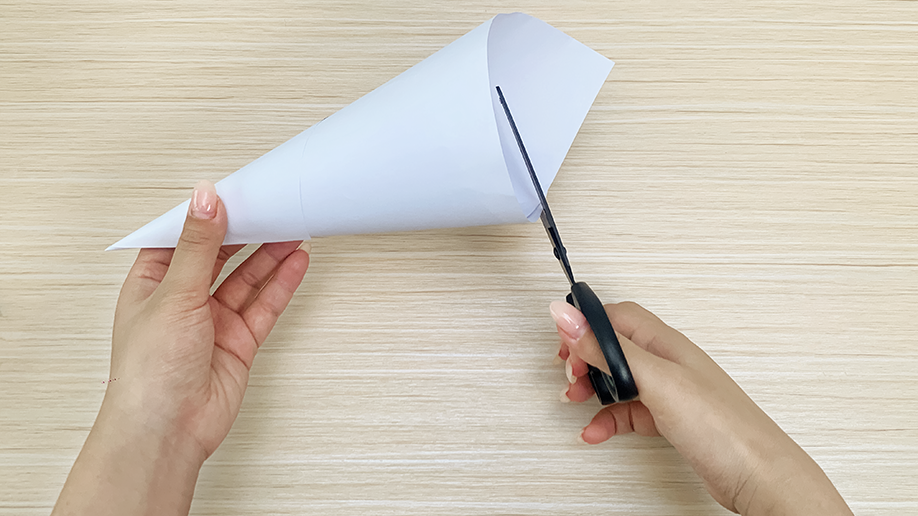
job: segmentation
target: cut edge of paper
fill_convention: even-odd
[[[536,220],[542,210],[494,88],[501,85],[545,192],[550,187],[613,63],[578,41],[542,21],[521,13],[499,14],[416,65],[220,181],[215,185],[228,214],[227,244],[307,239],[316,236],[514,223]],[[108,248],[174,247],[182,231],[188,200]]]

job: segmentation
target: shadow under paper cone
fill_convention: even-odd
[[[541,209],[494,88],[500,84],[544,189],[548,189],[613,63],[560,31],[530,16],[517,13],[496,16],[400,75],[216,184],[229,216],[226,244],[297,240],[320,236],[515,223],[536,219]],[[108,248],[174,247],[180,234],[188,205],[187,201]]]

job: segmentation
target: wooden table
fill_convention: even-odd
[[[637,300],[701,345],[822,465],[858,514],[918,514],[918,342],[918,3],[905,1],[637,2],[337,2],[19,2],[0,0],[0,515],[47,514],[95,417],[107,380],[113,306],[135,252],[102,252],[106,246],[185,199],[198,179],[218,180],[433,53],[498,12],[520,10],[541,18],[617,62],[548,194],[576,270],[606,301]],[[564,295],[565,282],[539,224],[316,239],[308,277],[256,361],[241,414],[228,438],[202,470],[192,514],[709,514],[722,512],[684,461],[664,440],[624,436],[594,448],[578,445],[574,438],[598,407],[560,404],[564,373],[550,362],[558,344],[546,306]]]

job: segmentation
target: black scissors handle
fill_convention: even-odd
[[[566,253],[546,199],[532,164],[500,86],[496,86],[496,90],[536,192],[542,209],[540,217],[553,247],[554,255],[558,259],[567,278],[571,285],[571,292],[567,297],[567,302],[577,308],[583,313],[597,340],[612,374],[608,375],[597,368],[589,365],[589,377],[599,400],[604,405],[635,399],[638,394],[636,386],[616,335],[601,302],[586,283],[575,281]]]
[[[602,303],[589,286],[584,282],[577,282],[571,285],[571,292],[567,297],[567,302],[575,307],[583,313],[598,342],[611,373],[608,375],[596,367],[589,365],[589,377],[595,392],[602,405],[606,405],[633,400],[638,396],[637,388],[615,332]]]

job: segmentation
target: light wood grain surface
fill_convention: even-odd
[[[99,407],[108,374],[111,322],[117,294],[135,252],[102,252],[106,246],[182,201],[199,178],[218,180],[408,68],[499,12],[525,11],[559,28],[617,62],[548,195],[576,272],[607,301],[637,300],[700,344],[820,463],[858,514],[918,514],[918,111],[918,3],[909,1],[631,2],[280,2],[127,2],[119,0],[61,2],[0,0],[0,515],[48,514]],[[539,224],[315,239],[311,267],[304,284],[257,359],[241,414],[226,441],[201,471],[192,514],[721,514],[689,467],[663,440],[625,436],[592,448],[577,445],[574,438],[598,405],[570,406],[557,401],[565,374],[550,362],[558,346],[547,305],[565,294],[565,282],[540,225]]]

